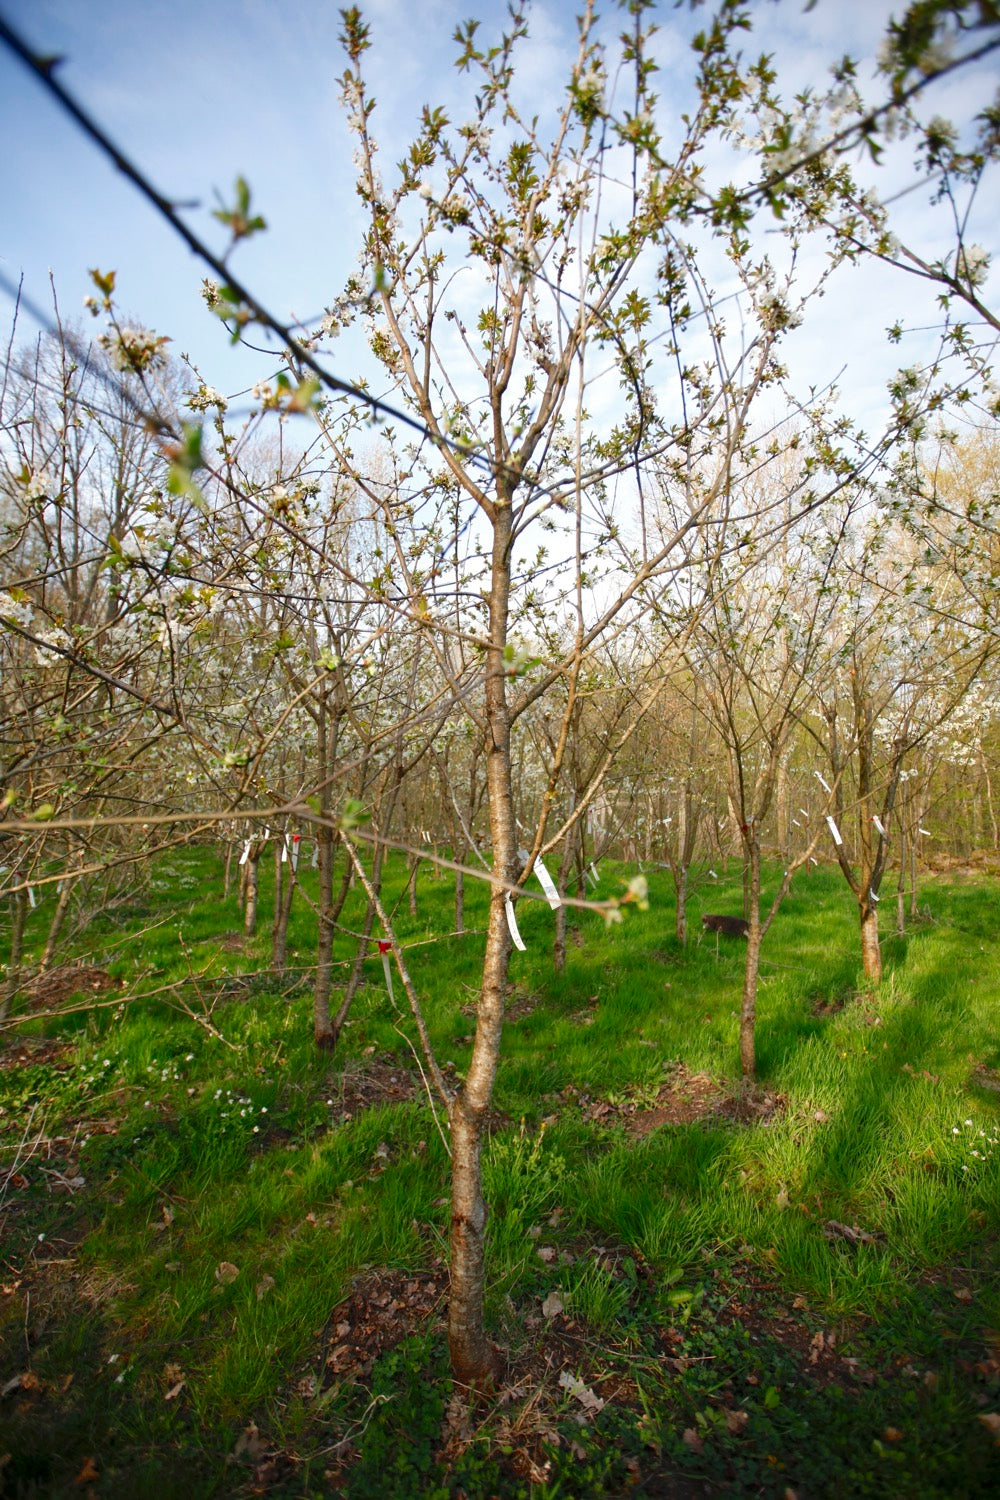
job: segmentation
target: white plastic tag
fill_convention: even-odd
[[[832,816],[827,815],[826,821],[832,836],[836,845],[843,846],[843,840],[837,825]]]
[[[527,950],[519,932],[510,894],[508,891],[505,895],[505,909],[509,931],[515,948],[522,952]]]
[[[550,874],[540,859],[536,859],[534,870],[550,906],[555,911],[561,904],[557,888]]]

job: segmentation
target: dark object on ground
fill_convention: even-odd
[[[705,914],[701,917],[703,930],[731,937],[748,937],[749,923],[745,918],[716,914]]]

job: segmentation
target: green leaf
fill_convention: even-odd
[[[361,801],[351,798],[346,801],[342,810],[339,825],[340,829],[347,832],[370,820],[370,813]]]

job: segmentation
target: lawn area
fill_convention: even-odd
[[[80,975],[52,974],[0,1051],[0,1492],[4,1497],[413,1496],[992,1496],[1000,1491],[1000,957],[995,880],[967,875],[924,880],[920,914],[904,938],[884,931],[885,981],[859,989],[860,949],[849,893],[833,867],[800,874],[763,948],[756,1089],[738,1082],[737,1020],[744,946],[738,941],[675,943],[670,876],[649,868],[650,909],[608,928],[596,912],[572,913],[565,972],[552,971],[552,914],[543,902],[518,905],[526,952],[516,954],[485,1170],[490,1207],[488,1312],[506,1371],[496,1390],[472,1403],[451,1389],[443,1324],[448,1219],[446,1134],[422,1084],[412,1021],[392,1004],[376,952],[338,1052],[320,1055],[312,1043],[310,982],[316,919],[302,899],[293,908],[288,972],[269,976],[267,934],[244,942],[234,896],[224,901],[219,851],[192,846],[165,857],[131,897],[77,936]],[[389,864],[385,893],[443,1065],[461,1074],[469,1057],[486,910],[483,889],[466,890],[466,933],[455,935],[451,877],[422,871],[413,915],[400,859]],[[740,912],[740,871],[700,884],[692,911]],[[606,864],[599,893],[620,892],[633,869]],[[41,954],[47,910],[39,904],[27,940]],[[355,943],[339,934],[336,956],[345,976]],[[341,921],[357,931],[364,911],[353,895]]]

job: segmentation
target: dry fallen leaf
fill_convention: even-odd
[[[884,1428],[882,1436],[886,1442],[896,1443],[902,1441],[904,1435],[901,1430],[893,1426],[888,1426]]]
[[[850,1225],[831,1219],[826,1222],[823,1232],[828,1239],[842,1238],[852,1244],[871,1244],[876,1242],[878,1237],[874,1234],[861,1229],[856,1225]]]
[[[546,1297],[542,1303],[542,1310],[543,1316],[547,1319],[553,1318],[564,1310],[564,1304],[560,1294],[556,1291],[551,1291]]]
[[[542,1246],[537,1249],[538,1257],[548,1264],[556,1258],[556,1251],[554,1247],[548,1246]]]
[[[725,1410],[726,1427],[729,1433],[733,1435],[740,1433],[747,1425],[749,1418],[748,1412],[742,1409]]]
[[[276,1285],[275,1279],[266,1273],[257,1284],[256,1289],[256,1296],[259,1301]]]
[[[85,1460],[78,1474],[73,1481],[74,1485],[81,1486],[92,1484],[98,1479],[99,1475],[94,1459],[88,1456]]]
[[[240,1435],[233,1450],[233,1458],[246,1458],[253,1463],[260,1459],[267,1453],[267,1445],[260,1437],[259,1430],[256,1424],[251,1422]]]
[[[984,1425],[1000,1446],[1000,1413],[994,1412],[989,1413],[979,1413],[978,1418],[979,1422]]]
[[[239,1268],[234,1264],[227,1261],[223,1261],[217,1267],[215,1273],[215,1278],[221,1285],[227,1285],[233,1282],[239,1274]]]
[[[701,1454],[704,1449],[704,1441],[696,1428],[689,1428],[684,1430],[682,1437],[682,1441],[696,1454]]]
[[[564,1369],[560,1374],[558,1384],[578,1401],[586,1410],[595,1414],[603,1410],[605,1403],[603,1399],[599,1397],[578,1377],[574,1376]]]
[[[175,1216],[174,1210],[168,1205],[163,1205],[161,1211],[162,1217],[161,1222],[155,1223],[151,1226],[154,1232],[161,1232],[169,1227],[173,1224]]]
[[[5,1398],[17,1390],[40,1390],[40,1383],[35,1375],[29,1371],[17,1375],[7,1381],[0,1390],[0,1398]]]

